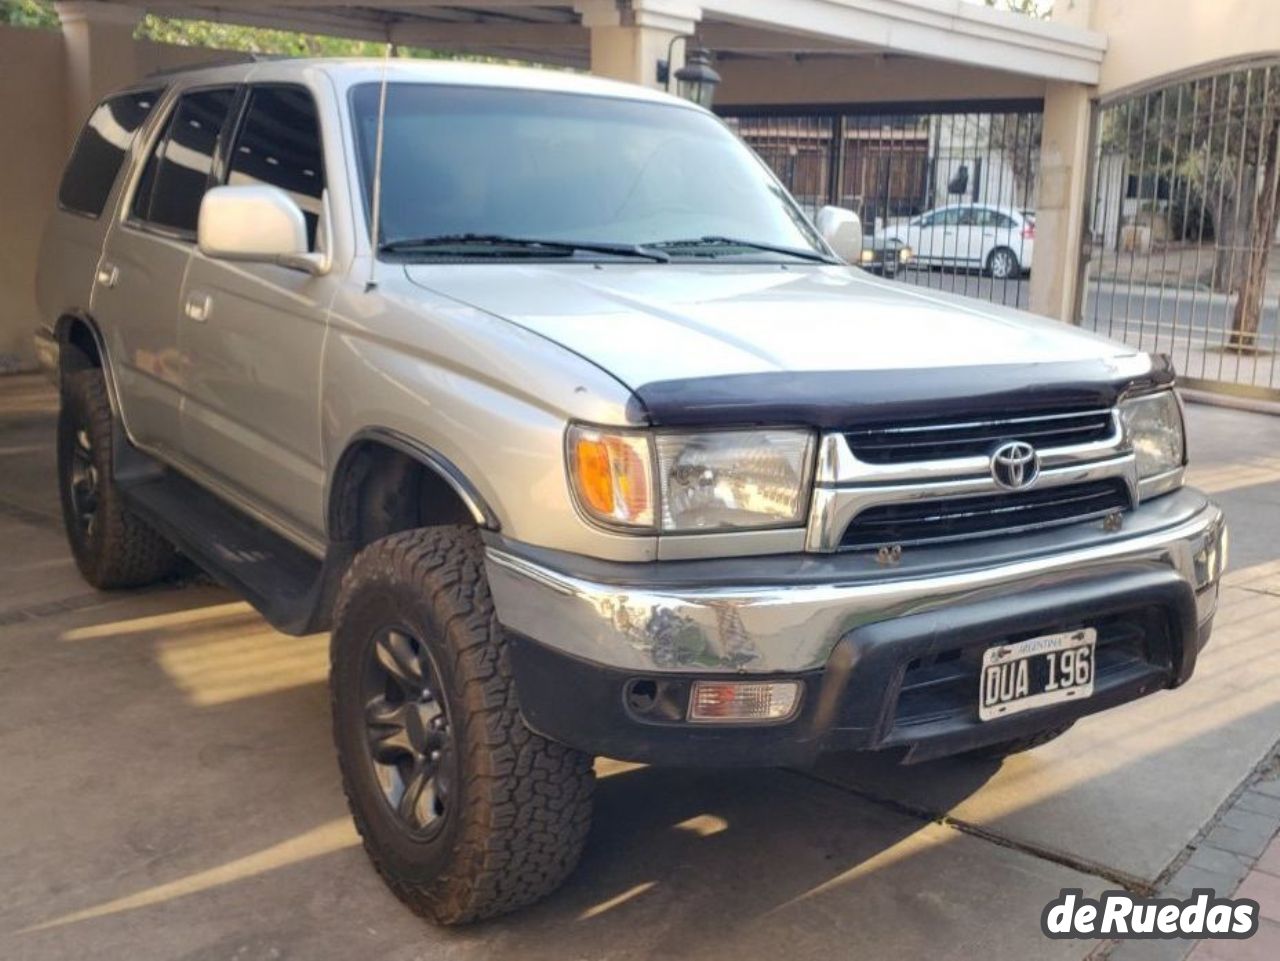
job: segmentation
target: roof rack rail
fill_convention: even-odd
[[[243,65],[255,63],[272,62],[293,59],[289,55],[253,53],[221,52],[227,54],[222,58],[186,65],[157,69],[148,74],[148,78],[172,76],[212,68]]]

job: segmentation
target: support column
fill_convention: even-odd
[[[94,0],[79,0],[79,2],[56,2],[54,6],[61,21],[65,47],[68,76],[68,120],[73,138],[98,101],[114,88],[135,81],[139,70],[133,34],[143,14],[137,8]]]
[[[1030,310],[1070,323],[1076,323],[1077,296],[1083,282],[1082,243],[1088,173],[1088,155],[1093,114],[1090,86],[1064,82],[1048,82],[1046,89],[1036,214],[1034,257],[1030,286]]]
[[[692,35],[701,17],[701,8],[684,0],[632,0],[625,4],[619,0],[581,0],[576,5],[584,26],[590,31],[591,72],[599,76],[659,88],[658,63],[667,59],[669,50],[673,54],[672,71],[683,65],[685,42],[677,42],[672,49],[672,38]]]

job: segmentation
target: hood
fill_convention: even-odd
[[[725,395],[776,389],[780,385],[804,394],[837,390],[855,394],[877,385],[901,395],[905,383],[928,379],[952,392],[994,394],[999,381],[1012,391],[1071,380],[1116,382],[1151,369],[1146,355],[1058,322],[964,298],[875,279],[854,268],[832,266],[579,264],[411,265],[405,268],[412,283],[504,318],[559,344],[608,371],[654,407],[659,392],[683,408],[699,406],[689,384],[714,386],[728,404],[743,402]]]

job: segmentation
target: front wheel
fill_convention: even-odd
[[[996,249],[989,255],[987,265],[988,272],[993,279],[1001,280],[1013,278],[1019,276],[1022,271],[1017,257],[1011,249],[1001,247]]]
[[[504,634],[495,616],[483,567],[483,544],[474,528],[448,526],[404,532],[376,542],[360,553],[344,580],[335,615],[331,646],[331,690],[335,741],[350,809],[371,860],[393,892],[414,910],[442,924],[459,924],[499,915],[537,901],[557,888],[577,865],[589,829],[594,781],[591,757],[534,735],[521,719]]]

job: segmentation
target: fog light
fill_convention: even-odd
[[[776,682],[740,682],[696,681],[693,686],[690,702],[689,720],[701,722],[783,721],[793,717],[799,702],[800,684],[794,681]]]

